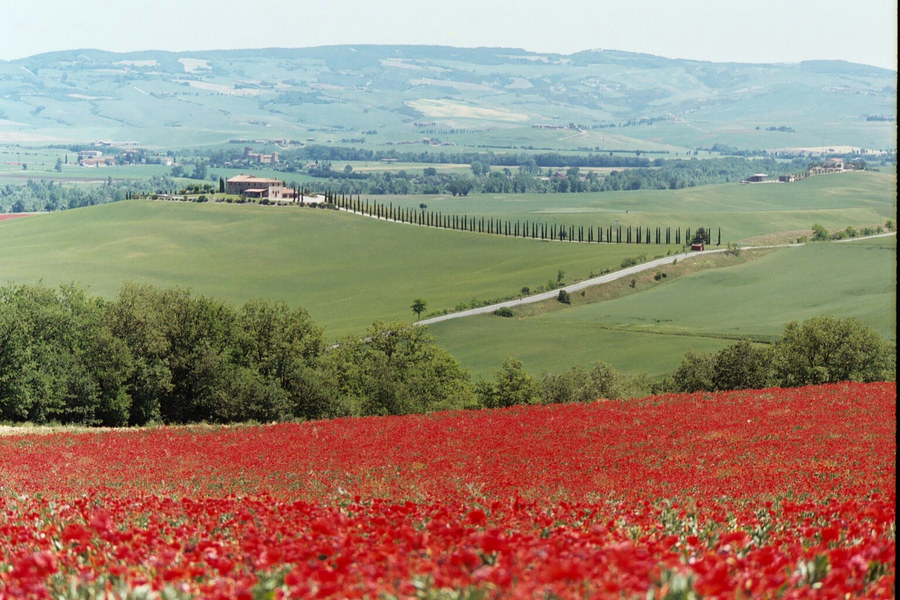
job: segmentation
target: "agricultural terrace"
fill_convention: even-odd
[[[645,399],[261,426],[168,428],[81,433],[16,431],[0,439],[0,597],[204,597],[364,597],[497,598],[684,597],[892,598],[895,578],[896,385],[846,383],[814,387],[653,397]]]

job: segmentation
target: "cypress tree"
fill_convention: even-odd
[[[718,235],[717,242],[717,246],[720,246],[721,244],[721,228],[718,228]]]

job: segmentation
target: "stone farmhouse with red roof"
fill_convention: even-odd
[[[257,199],[267,199],[271,201],[292,201],[296,198],[294,190],[285,187],[284,181],[242,174],[231,178],[226,181],[226,193]]]

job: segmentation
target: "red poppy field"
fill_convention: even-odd
[[[895,573],[896,383],[845,384],[814,387],[654,397],[637,400],[259,426],[172,428],[0,436],[0,597],[7,598],[242,598],[320,597],[525,598],[822,598],[893,597]]]

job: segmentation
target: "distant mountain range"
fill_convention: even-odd
[[[543,54],[508,48],[467,49],[435,46],[341,45],[298,49],[115,53],[93,50],[53,52],[13,61],[0,61],[0,143],[52,144],[109,140],[168,147],[217,144],[237,139],[308,143],[387,145],[422,142],[488,147],[614,150],[640,148],[673,151],[723,144],[743,148],[764,148],[845,145],[874,149],[895,149],[897,71],[838,61],[816,61],[793,64],[712,63],[614,51],[588,51],[569,55]]]

